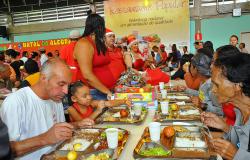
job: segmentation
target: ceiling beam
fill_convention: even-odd
[[[7,0],[8,11],[10,14],[11,10],[10,4],[9,0]]]
[[[3,0],[3,3],[6,7],[7,5],[7,4],[6,0]]]
[[[24,5],[26,6],[27,4],[26,5],[26,0],[22,0]]]

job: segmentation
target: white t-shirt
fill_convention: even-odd
[[[41,65],[44,65],[42,64],[48,60],[48,58],[45,54],[41,54],[41,58],[40,59]]]
[[[62,103],[57,103],[51,100],[43,100],[38,97],[33,91],[30,87],[25,87],[9,95],[4,101],[0,110],[0,116],[3,122],[7,125],[8,129],[9,136],[11,141],[20,141],[37,136],[47,131],[56,123],[65,121],[63,107]],[[18,158],[21,160],[39,160],[41,156],[47,152],[52,149],[53,145],[51,146],[47,146]]]
[[[21,60],[25,63],[28,59],[27,57],[23,57],[19,60]]]

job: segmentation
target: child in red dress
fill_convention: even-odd
[[[85,85],[80,81],[77,81],[70,87],[71,99],[73,103],[73,105],[72,106],[68,108],[68,111],[71,121],[79,121],[85,118],[89,118],[94,119],[102,112],[103,108],[108,107],[112,107],[119,106],[123,104],[125,104],[129,106],[131,105],[131,102],[128,100],[112,100],[108,101],[98,100],[92,100],[92,96],[91,98],[89,87]]]

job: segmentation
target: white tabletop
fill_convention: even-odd
[[[136,146],[142,135],[144,130],[148,125],[149,123],[153,121],[154,116],[155,112],[154,110],[149,110],[145,120],[140,124],[136,125],[130,124],[115,124],[107,123],[96,125],[96,127],[105,127],[109,126],[126,129],[127,130],[130,132],[130,135],[126,144],[119,158],[119,160],[134,160],[133,153],[134,149]],[[180,80],[176,81],[177,80],[171,80],[171,85],[174,86],[180,85],[184,86],[186,85],[184,80]]]

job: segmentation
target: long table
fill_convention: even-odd
[[[111,126],[117,128],[122,128],[128,130],[130,133],[130,135],[124,149],[119,157],[119,160],[134,160],[133,153],[134,149],[136,146],[143,133],[144,129],[147,127],[150,122],[153,122],[153,120],[155,112],[154,110],[149,110],[147,115],[145,119],[142,123],[138,125],[126,124],[114,124],[106,123],[95,125],[97,127],[104,127]],[[223,132],[211,132],[214,138],[221,137],[222,133]],[[211,152],[211,156],[218,156],[216,152]],[[172,122],[168,123],[171,124],[172,124]],[[220,157],[216,157],[218,158]]]
[[[120,124],[111,124],[107,123],[101,124],[96,125],[96,127],[105,127],[110,126],[118,128],[122,128],[128,130],[130,133],[130,135],[122,153],[121,154],[119,158],[119,160],[133,160],[133,151],[137,144],[145,128],[146,127],[147,127],[149,123],[153,121],[153,119],[155,112],[154,110],[149,110],[149,111],[145,119],[142,123],[138,125]]]

